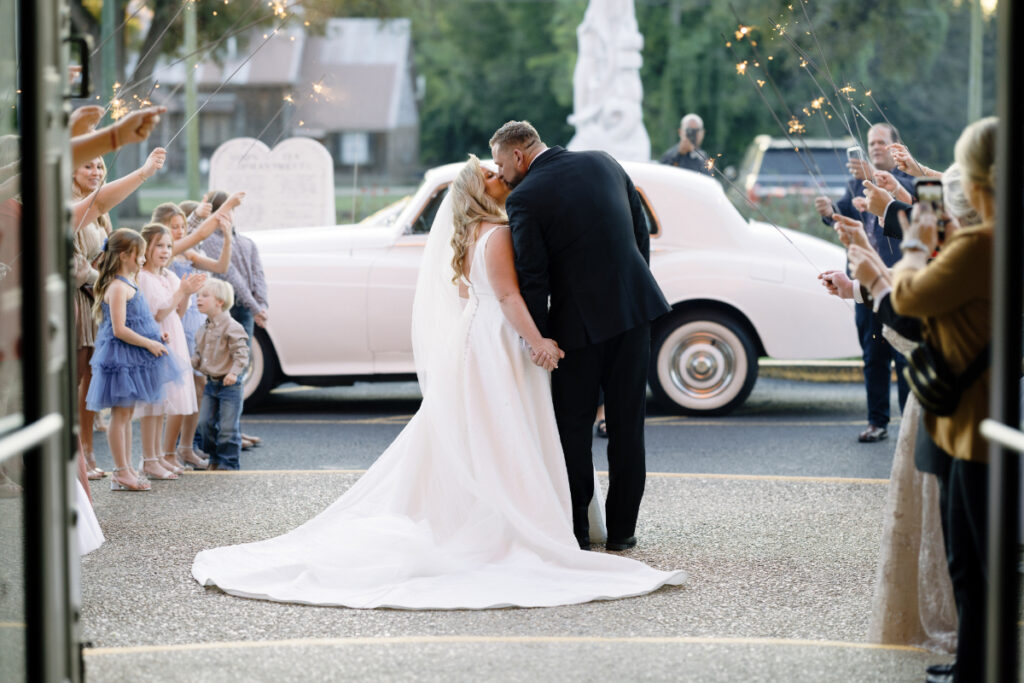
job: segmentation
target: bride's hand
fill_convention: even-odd
[[[566,355],[559,347],[557,343],[553,339],[543,338],[537,343],[531,346],[531,358],[534,363],[550,371],[556,369],[558,365],[558,361]]]

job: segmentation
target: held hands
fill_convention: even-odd
[[[557,343],[553,339],[543,338],[540,342],[530,347],[530,354],[532,362],[536,365],[550,371],[557,369],[559,360],[565,356],[565,353],[559,348]]]
[[[228,373],[223,379],[223,386],[231,386],[237,383],[238,379],[237,375],[233,373]]]
[[[851,299],[854,297],[853,288],[853,283],[845,272],[837,270],[829,270],[818,275],[818,279],[821,280],[828,293],[843,299]]]
[[[849,247],[854,244],[859,245],[867,249],[871,248],[865,232],[862,223],[837,213],[833,214],[834,226],[840,240],[844,246]]]
[[[146,180],[157,172],[156,171],[162,168],[166,159],[166,150],[161,147],[156,147],[149,155],[146,161],[141,168],[140,171]]]

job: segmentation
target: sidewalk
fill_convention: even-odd
[[[360,473],[339,471],[284,471],[278,472],[190,473],[177,482],[155,482],[152,494],[113,494],[100,482],[93,487],[98,516],[109,541],[82,561],[84,638],[94,644],[84,652],[89,681],[532,681],[650,680],[655,681],[920,681],[925,665],[949,659],[910,648],[892,648],[865,643],[886,486],[885,480],[650,474],[638,534],[641,543],[628,555],[660,568],[687,569],[690,583],[633,599],[554,608],[429,612],[324,608],[239,599],[197,585],[188,574],[193,556],[202,548],[255,540],[282,533],[320,511],[356,480]]]

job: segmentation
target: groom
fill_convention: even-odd
[[[496,131],[489,144],[502,179],[514,189],[506,201],[521,294],[542,335],[555,339],[565,352],[552,376],[553,403],[569,479],[575,535],[582,549],[589,549],[588,506],[594,491],[591,430],[599,400],[599,389],[604,389],[608,435],[609,487],[606,505],[609,550],[623,551],[636,545],[635,526],[645,483],[644,427],[647,372],[650,352],[650,321],[671,310],[649,269],[649,233],[640,198],[628,175],[612,157],[602,151],[570,152],[558,146],[547,148],[530,122],[510,121]],[[535,364],[551,367],[553,359],[534,354]]]

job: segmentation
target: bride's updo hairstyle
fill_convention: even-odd
[[[470,153],[469,159],[452,184],[451,188],[454,231],[451,242],[454,252],[452,263],[453,272],[452,281],[456,282],[463,273],[464,264],[468,250],[474,239],[475,228],[481,222],[487,222],[503,224],[507,222],[507,217],[504,211],[493,198],[486,194],[482,168],[478,157]]]

